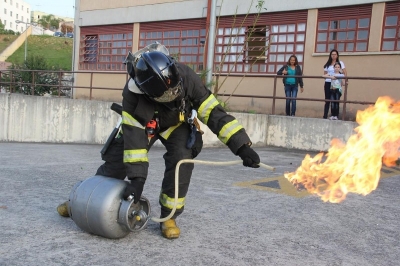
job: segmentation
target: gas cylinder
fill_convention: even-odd
[[[122,198],[127,182],[117,179],[97,175],[75,184],[69,196],[68,211],[72,219],[78,227],[87,232],[93,234],[108,238],[115,239],[124,237],[131,232],[139,231],[145,228],[149,219],[150,211],[150,203],[143,195],[140,200],[135,204],[132,196],[126,200]]]

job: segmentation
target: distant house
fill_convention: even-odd
[[[37,22],[42,16],[46,16],[51,14],[47,13],[39,11],[32,11],[31,14],[31,20],[35,22]],[[56,18],[60,19],[66,22],[72,22],[75,20],[72,18],[60,16],[55,15],[57,14],[52,14]]]
[[[74,20],[73,18],[58,16],[54,14],[51,14],[39,11],[32,11],[31,14],[31,19],[33,22],[37,22],[44,16],[53,15],[56,19],[60,19],[61,21],[58,28],[51,29],[51,30],[56,31],[60,31],[62,23],[65,23],[72,26],[73,28]]]

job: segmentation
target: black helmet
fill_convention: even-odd
[[[170,102],[176,100],[182,92],[182,81],[174,60],[170,57],[161,52],[155,51],[143,53],[141,56],[133,66],[133,71],[129,71],[131,76],[141,91],[153,99],[158,102]]]

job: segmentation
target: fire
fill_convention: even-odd
[[[359,125],[355,130],[356,133],[349,138],[346,144],[337,139],[333,139],[327,154],[321,153],[312,158],[310,155],[306,155],[301,165],[295,172],[289,173],[285,173],[285,177],[297,187],[303,187],[311,193],[319,195],[324,202],[328,201],[333,203],[337,203],[343,201],[348,193],[357,193],[365,196],[377,188],[380,177],[380,171],[383,162],[386,166],[394,166],[400,155],[399,149],[400,145],[400,102],[394,102],[394,100],[386,96],[378,98],[375,104],[362,111],[357,112],[356,120]]]

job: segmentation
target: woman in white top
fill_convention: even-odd
[[[339,62],[344,75],[345,76],[347,76],[347,72],[345,68],[344,62],[339,60],[339,53],[337,50],[333,49],[330,53],[329,58],[325,65],[324,66],[324,75],[333,76],[334,74],[334,66],[336,62]],[[330,77],[325,79],[324,89],[325,95],[325,99],[328,100],[331,98],[331,81]],[[330,105],[330,101],[326,101],[325,104],[324,109],[324,113],[323,118],[327,120]]]

